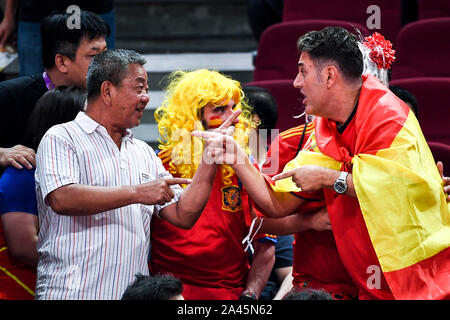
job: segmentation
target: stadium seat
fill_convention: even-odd
[[[397,52],[396,53],[397,58],[392,67],[392,79],[410,78],[417,77],[450,77],[450,62],[448,53],[450,52],[450,39],[449,35],[450,29],[450,18],[436,18],[416,21],[407,25],[400,31],[394,48]]]
[[[422,19],[426,19],[442,17],[450,17],[450,1],[446,0],[418,0],[418,16],[419,20]]]
[[[307,0],[285,0],[283,10],[283,21],[303,21],[307,19],[325,19],[349,21],[363,25],[370,28],[370,22],[373,11],[367,12],[369,7],[373,5],[378,5],[380,12],[380,30],[371,30],[371,32],[377,31],[383,34],[385,38],[393,42],[402,26],[402,0],[328,0],[313,1]]]
[[[302,103],[303,97],[298,89],[294,88],[292,80],[267,80],[265,81],[255,81],[244,84],[244,86],[253,86],[262,87],[268,90],[273,96],[277,102],[278,118],[275,128],[280,130],[280,132],[305,123],[305,117],[295,118],[294,117],[304,113],[304,108]]]
[[[412,93],[417,100],[418,106],[418,119],[425,137],[427,141],[434,141],[450,145],[450,132],[449,128],[450,116],[450,78],[441,78],[426,77],[422,78],[417,78],[394,80],[389,84],[404,88]]]
[[[433,155],[435,162],[440,161],[443,163],[444,167],[444,175],[446,176],[450,176],[450,145],[441,143],[439,142],[429,141],[427,142]]]
[[[299,56],[297,48],[297,42],[298,38],[309,31],[320,30],[327,26],[338,26],[346,29],[354,33],[356,27],[365,36],[369,34],[366,28],[355,23],[329,20],[308,20],[306,21],[295,21],[275,24],[266,29],[261,37],[255,62],[254,81],[281,79],[285,79],[294,80],[298,71],[297,65]]]

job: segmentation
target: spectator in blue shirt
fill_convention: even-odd
[[[38,217],[34,176],[35,168],[28,170],[24,168],[20,170],[10,166],[4,172],[0,179],[0,204],[1,224],[10,256],[23,262],[32,267],[37,265],[37,256],[36,245],[38,230]],[[37,102],[27,126],[28,133],[24,138],[24,145],[36,150],[41,139],[49,128],[56,124],[67,122],[73,120],[79,112],[83,110],[86,98],[85,90],[74,87],[59,87],[44,94]]]

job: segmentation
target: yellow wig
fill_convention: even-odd
[[[252,115],[252,110],[247,103],[239,82],[217,72],[203,69],[190,72],[176,71],[170,75],[164,102],[155,112],[155,117],[161,137],[160,144],[160,156],[163,162],[169,161],[169,172],[176,174],[184,178],[192,178],[196,171],[201,160],[203,149],[203,140],[197,137],[191,137],[190,132],[196,130],[205,130],[202,124],[201,111],[208,103],[219,106],[224,100],[227,104],[232,98],[236,105],[235,110],[241,109],[242,113],[239,117],[239,123],[235,125],[235,138],[248,154],[248,134],[249,130],[256,127]],[[222,165],[222,175],[225,186],[231,184],[231,178],[234,173],[233,169],[227,165]]]

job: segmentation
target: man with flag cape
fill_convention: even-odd
[[[299,39],[298,46],[301,53],[299,61],[299,72],[294,84],[304,95],[306,112],[315,116],[315,128],[304,148],[293,161],[287,164],[282,174],[275,176],[273,188],[261,188],[261,175],[250,168],[239,148],[229,148],[230,140],[227,136],[202,135],[210,146],[217,146],[212,153],[228,163],[234,163],[233,167],[255,203],[266,215],[274,218],[286,215],[303,202],[308,203],[306,198],[293,197],[291,192],[301,192],[306,196],[311,192],[323,190],[337,248],[340,257],[347,271],[359,290],[359,299],[450,299],[450,220],[449,206],[442,188],[442,180],[416,118],[407,106],[373,76],[362,76],[363,61],[356,37],[341,28],[329,27],[319,31],[309,32]],[[392,61],[386,53],[372,59],[384,66]]]

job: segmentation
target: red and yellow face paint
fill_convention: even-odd
[[[221,117],[219,116],[213,116],[207,121],[207,125],[209,129],[214,129],[220,127],[223,123],[223,121]]]

